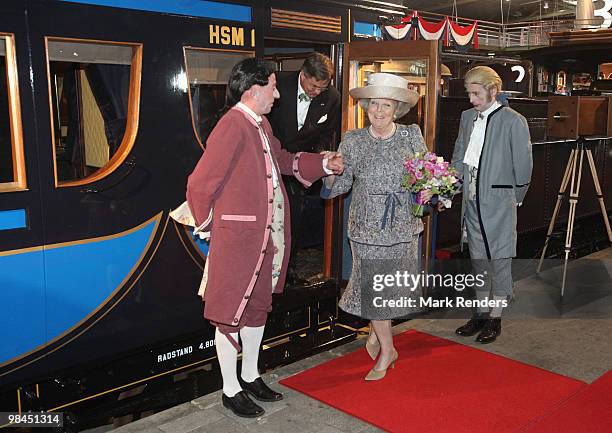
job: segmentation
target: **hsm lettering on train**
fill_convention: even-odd
[[[210,24],[209,27],[209,41],[211,44],[236,46],[243,47],[245,46],[245,40],[244,29],[239,27],[214,25]],[[255,43],[255,29],[251,29],[251,47],[254,47]]]

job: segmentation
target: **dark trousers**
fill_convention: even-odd
[[[303,231],[302,223],[303,217],[303,211],[302,207],[306,190],[302,184],[293,177],[282,176],[287,193],[290,208],[291,222],[291,250],[288,267],[290,273],[295,271],[297,252]]]

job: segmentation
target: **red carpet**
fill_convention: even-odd
[[[612,372],[611,370],[555,410],[536,422],[527,426],[522,432],[529,433],[574,433],[578,432],[599,433],[612,433]]]
[[[328,362],[281,381],[282,384],[390,432],[447,433],[491,433],[516,432],[528,423],[553,409],[586,385],[582,382],[447,340],[412,330],[394,337],[399,358],[394,370],[390,369],[383,381],[365,382],[363,378],[374,364],[364,349]]]

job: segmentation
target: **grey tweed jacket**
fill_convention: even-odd
[[[336,177],[330,190],[325,188],[322,192],[323,198],[331,198],[345,193],[352,189],[353,195],[349,211],[348,234],[349,239],[355,242],[373,245],[390,245],[414,241],[414,235],[420,233],[423,229],[422,221],[411,214],[412,196],[400,187],[405,173],[404,162],[419,152],[428,152],[418,125],[397,125],[397,130],[393,136],[385,140],[375,138],[369,133],[367,128],[359,129],[347,132],[339,147],[344,159],[345,169],[342,175]]]

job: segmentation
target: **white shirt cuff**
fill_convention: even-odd
[[[333,173],[333,171],[329,169],[328,168],[328,158],[324,158],[322,161],[323,165],[323,168],[324,172],[328,175],[332,175]]]

